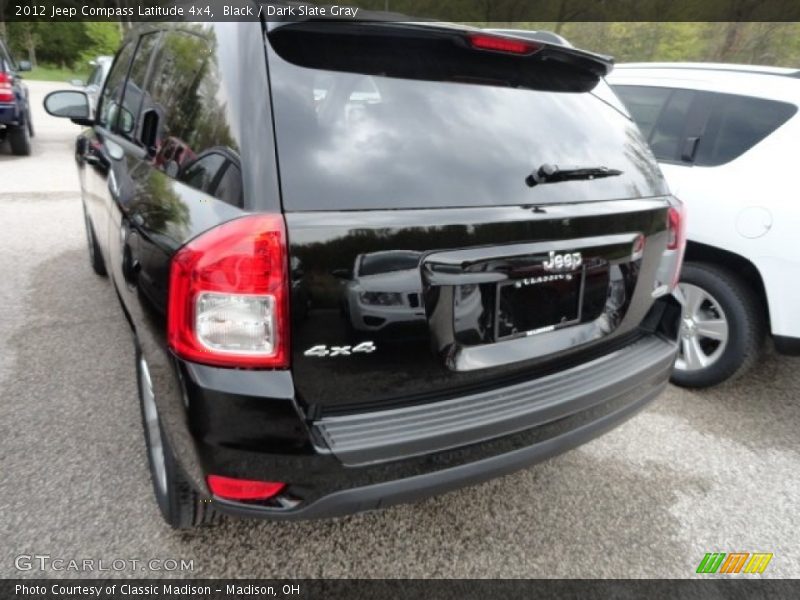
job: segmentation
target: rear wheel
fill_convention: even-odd
[[[8,137],[13,155],[23,156],[27,156],[31,154],[31,149],[29,129],[26,123],[18,126],[10,127],[8,131]]]
[[[673,383],[688,387],[708,387],[742,375],[757,359],[764,339],[766,326],[762,308],[755,294],[735,275],[722,267],[701,263],[687,263],[683,268],[679,286],[686,301],[681,324],[679,353],[672,378]]]
[[[168,440],[160,423],[149,367],[141,352],[137,351],[137,378],[149,468],[155,496],[164,520],[174,529],[186,529],[215,522],[218,516],[208,503],[202,501],[185,476],[176,460]]]
[[[32,123],[32,119],[29,110],[26,121],[29,135],[30,138],[33,138],[35,136],[34,129]]]

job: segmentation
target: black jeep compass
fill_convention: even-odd
[[[130,33],[115,59],[93,119],[82,91],[54,92],[44,102],[49,112],[86,126],[77,146],[90,261],[97,274],[110,276],[133,334],[145,436],[156,497],[166,520],[175,528],[202,524],[218,513],[276,519],[327,517],[409,501],[513,471],[589,440],[634,414],[664,389],[674,362],[680,307],[673,294],[684,242],[684,217],[635,125],[603,81],[611,59],[551,42],[443,24],[310,20],[284,23],[148,24]]]

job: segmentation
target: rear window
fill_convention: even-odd
[[[438,54],[403,56],[403,37],[393,40],[396,51],[385,71],[403,76],[383,75],[374,57],[364,63],[365,48],[356,58],[344,48],[339,56],[325,55],[332,68],[321,68],[323,62],[309,45],[275,44],[272,32],[269,53],[271,88],[284,209],[289,210],[322,210],[483,206],[585,201],[650,196],[666,193],[661,175],[633,121],[587,91],[549,91],[525,87],[544,76],[525,73],[513,80],[462,81],[448,75],[453,68],[452,57],[437,65]],[[554,164],[562,168],[603,166],[623,171],[623,176],[528,187],[524,178],[544,164]],[[509,63],[521,72],[540,68],[535,62]],[[570,66],[564,66],[560,78],[571,76]],[[414,65],[419,65],[419,77],[415,77]],[[479,69],[465,69],[477,76]]]

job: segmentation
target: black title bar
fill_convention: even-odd
[[[434,20],[484,23],[493,22],[662,21],[693,22],[735,21],[758,22],[785,22],[800,21],[800,2],[796,0],[353,0],[341,4],[312,0],[306,3],[245,0],[195,0],[187,3],[161,0],[0,0],[0,21],[120,21],[133,22],[153,20],[246,21],[277,19],[301,20],[310,18],[351,19]]]

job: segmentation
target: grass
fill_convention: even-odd
[[[23,73],[24,79],[61,82],[68,82],[74,79],[86,80],[89,74],[88,69],[82,70],[72,70],[49,65],[40,64],[29,72]]]

